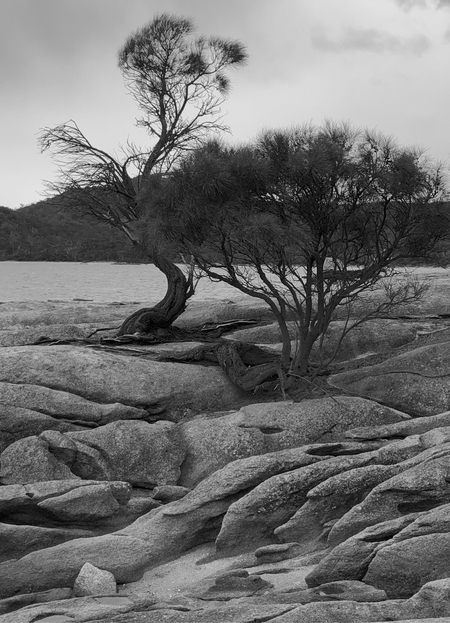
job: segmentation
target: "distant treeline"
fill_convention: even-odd
[[[49,199],[14,210],[0,206],[0,261],[12,260],[17,261],[67,261],[82,262],[99,261],[137,263],[147,262],[146,258],[133,246],[121,232],[87,214],[81,215],[64,208],[53,199]],[[450,227],[450,202],[443,204],[430,204],[427,208],[427,213],[424,219],[424,236],[433,235],[433,228]],[[450,230],[448,240],[440,244],[434,263],[450,264]],[[417,249],[411,249],[411,257],[417,254]],[[176,251],[170,254],[176,259]]]
[[[50,199],[15,210],[0,206],[0,261],[10,260],[21,261],[68,261],[83,262],[94,261],[127,262],[133,263],[146,261],[126,238],[123,234],[91,216],[79,216],[56,205]]]

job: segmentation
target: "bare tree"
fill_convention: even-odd
[[[135,100],[142,114],[137,123],[150,137],[151,145],[145,150],[128,141],[119,158],[93,145],[74,121],[42,130],[39,139],[41,150],[50,152],[59,167],[58,179],[49,185],[51,192],[62,196],[63,205],[80,208],[121,231],[165,274],[168,284],[166,296],[155,307],[141,309],[125,320],[118,334],[146,332],[162,327],[168,327],[184,310],[188,299],[194,292],[192,272],[187,275],[171,260],[171,250],[161,235],[159,220],[151,212],[151,195],[182,154],[200,145],[211,132],[226,130],[220,115],[220,109],[229,92],[229,81],[225,72],[229,67],[242,65],[246,59],[245,49],[240,42],[216,37],[193,37],[194,26],[191,20],[162,14],[130,36],[118,53],[118,65],[128,90]]]
[[[280,365],[285,374],[303,376],[309,374],[312,347],[323,340],[330,324],[338,315],[346,318],[341,339],[355,326],[366,320],[390,312],[394,307],[415,300],[424,293],[424,285],[413,279],[400,279],[396,267],[401,260],[427,256],[441,238],[448,235],[448,218],[441,214],[438,226],[427,229],[427,223],[445,192],[442,166],[428,161],[417,149],[401,148],[391,139],[376,133],[357,131],[345,124],[327,123],[322,127],[307,126],[287,131],[267,131],[252,145],[234,149],[216,141],[190,155],[183,161],[155,198],[161,215],[166,214],[165,233],[194,258],[197,266],[212,279],[226,283],[251,296],[264,300],[272,310],[282,334],[283,348]],[[290,317],[297,323],[296,348],[292,347],[287,321]],[[277,366],[266,366],[257,382],[274,374]]]

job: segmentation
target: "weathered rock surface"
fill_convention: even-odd
[[[378,524],[365,529],[332,549],[317,565],[313,571],[306,576],[306,582],[309,587],[316,587],[326,583],[349,579],[362,581],[367,572],[368,568],[378,549],[382,547],[395,535],[415,520],[419,514],[415,513],[400,518]]]
[[[450,389],[441,378],[450,362],[445,342],[411,351],[370,369],[363,368],[349,374],[369,378],[387,408],[367,399],[343,396],[303,401],[256,404],[236,410],[210,414],[209,408],[238,409],[241,397],[217,369],[180,364],[164,364],[125,353],[57,345],[0,349],[0,440],[2,444],[0,500],[0,598],[0,623],[33,623],[57,617],[75,621],[235,623],[270,619],[282,623],[360,622],[450,617],[450,414]],[[148,575],[135,585],[146,569],[158,584],[158,574],[202,542],[209,555],[196,566],[203,578],[193,591],[161,603],[137,594]],[[357,356],[364,351],[379,352],[413,339],[421,323],[408,323],[396,334],[393,323],[375,323],[348,342],[342,358]],[[90,597],[68,599],[85,563],[109,575],[107,592],[114,593],[116,578],[120,590],[113,603]],[[202,413],[176,425],[166,420],[150,424],[158,415],[171,420]],[[303,577],[316,564],[307,577],[309,588],[304,588]],[[222,570],[207,577],[207,568]]]
[[[363,603],[352,601],[311,603],[297,608],[275,619],[276,623],[344,623],[374,621],[402,621],[413,618],[420,619],[428,617],[450,617],[450,579],[444,579],[436,582],[430,582],[421,588],[417,594],[406,600],[392,600],[375,603]]]
[[[0,565],[0,576],[6,579],[0,589],[0,596],[6,597],[23,592],[33,592],[72,585],[83,564],[88,561],[100,568],[112,572],[119,583],[132,581],[140,576],[146,567],[172,557],[200,543],[211,541],[217,535],[222,517],[229,506],[247,490],[275,473],[290,470],[302,465],[323,461],[323,457],[308,454],[301,449],[293,449],[239,460],[231,463],[202,482],[192,491],[180,500],[154,510],[141,517],[125,528],[111,535],[75,540],[42,550],[33,552],[17,561],[6,562]],[[126,557],[121,566],[121,555]]]
[[[37,592],[59,587],[71,587],[85,562],[89,562],[95,566],[113,573],[118,583],[132,582],[139,579],[152,558],[151,547],[141,538],[135,538],[122,534],[117,533],[110,535],[98,536],[91,538],[72,540],[53,547],[35,551],[16,561],[8,561],[0,564],[0,576],[2,580],[0,587],[0,597],[8,597],[23,593]]]
[[[95,529],[86,527],[82,528],[54,526],[49,527],[25,524],[0,523],[0,563],[12,559],[18,559],[34,551],[55,546],[61,543],[74,539],[92,537],[96,535]]]
[[[263,579],[257,574],[250,574],[246,569],[234,569],[212,580],[206,590],[202,589],[201,591],[193,595],[204,601],[227,601],[244,597],[249,597],[262,592],[272,586],[269,582]]]
[[[70,469],[55,458],[49,451],[49,444],[44,440],[39,437],[34,436],[18,440],[6,448],[0,456],[0,481],[2,485],[17,484],[24,484],[36,482],[58,480],[70,480],[78,477],[70,471]]]
[[[134,420],[126,420],[111,423],[92,430],[73,432],[65,434],[54,431],[46,431],[37,437],[31,437],[20,440],[8,447],[0,456],[1,466],[1,482],[5,484],[22,484],[48,480],[80,478],[90,480],[124,480],[136,486],[152,488],[161,484],[176,484],[180,474],[180,467],[185,457],[185,447],[178,428],[172,422],[160,421],[153,424]]]
[[[0,616],[0,623],[33,623],[38,620],[44,623],[75,623],[88,622],[97,623],[101,621],[115,621],[117,616],[128,616],[123,613],[129,613],[129,619],[130,623],[140,610],[150,609],[155,602],[154,597],[150,594],[137,596],[123,597],[118,595],[106,596],[101,595],[75,598],[59,601],[29,606],[21,610]],[[155,613],[159,617],[159,608]]]
[[[193,610],[178,604],[157,604],[152,606],[151,598],[147,598],[147,604],[143,598],[138,603],[134,603],[129,599],[118,596],[112,599],[108,597],[91,597],[79,598],[64,602],[34,607],[0,617],[0,623],[33,623],[38,620],[44,623],[59,623],[88,622],[97,623],[105,621],[113,623],[187,623],[247,623],[258,621],[270,620],[292,609],[292,606],[281,604],[267,605],[259,605],[255,603],[192,608]],[[61,618],[46,621],[42,616],[55,616],[62,612],[67,619]]]
[[[161,485],[154,488],[152,498],[156,500],[167,503],[181,499],[190,492],[190,489],[185,487],[174,485]]]
[[[42,604],[67,599],[71,599],[73,596],[73,590],[67,587],[68,588],[57,589],[24,595],[20,595],[2,600],[0,600],[0,613],[1,615],[12,612],[24,607],[36,604]],[[18,618],[22,615],[20,613],[16,613]]]
[[[92,595],[114,595],[117,591],[117,587],[114,575],[108,571],[101,570],[88,562],[84,564],[75,580],[73,589],[75,597],[82,597]]]
[[[435,327],[435,323],[423,321],[411,322],[406,323],[398,320],[374,319],[354,328],[342,341],[336,360],[344,361],[367,354],[389,352],[396,348],[415,341],[418,332],[426,330],[430,331]],[[272,344],[280,342],[282,338],[277,322],[266,325],[238,330],[229,335],[229,339],[260,344]],[[331,323],[323,343],[323,354],[325,358],[330,357],[334,354],[346,322],[339,320]],[[295,322],[288,322],[289,337],[294,341],[295,335]],[[312,354],[312,361],[317,357],[317,346],[314,346]]]
[[[378,484],[388,479],[399,471],[397,466],[387,465],[370,465],[352,469],[332,476],[311,489],[307,494],[307,500],[287,522],[275,529],[274,533],[277,538],[284,542],[294,541],[301,542],[304,547],[308,546],[313,550],[321,545],[326,548],[328,534],[333,524],[340,518],[362,501],[367,494]]]
[[[298,403],[288,402],[278,402],[255,404],[242,407],[239,411],[216,417],[200,416],[179,425],[187,446],[187,455],[182,469],[181,484],[191,487],[210,474],[230,462],[239,458],[315,443],[321,443],[342,440],[347,429],[359,423],[375,424],[399,422],[408,416],[370,401],[353,397],[337,396],[339,397],[307,400]]]
[[[445,342],[418,348],[389,359],[380,364],[345,372],[333,376],[328,380],[332,386],[344,389],[377,401],[415,416],[429,416],[441,413],[449,409],[450,403],[450,342]]]
[[[72,539],[87,538],[122,528],[132,522],[148,508],[137,509],[131,502],[131,486],[125,482],[105,482],[74,480],[60,480],[26,485],[12,485],[0,487],[0,561],[20,558],[36,550],[54,546]]]
[[[62,617],[58,621],[82,621],[96,623],[103,619],[117,623],[248,623],[254,621],[273,621],[277,623],[337,623],[401,621],[429,622],[438,620],[446,623],[450,620],[449,579],[428,583],[416,595],[406,600],[392,600],[376,602],[341,601],[324,601],[298,606],[288,604],[272,603],[257,604],[258,596],[236,603],[221,604],[204,602],[201,606],[188,608],[176,603],[151,605],[151,598],[142,599],[137,603],[128,598],[114,598],[90,597],[67,600],[46,605],[38,605],[1,617],[0,623],[32,623],[37,620],[45,622],[45,617],[57,613]]]
[[[216,546],[219,551],[230,552],[239,548],[244,550],[257,544],[273,539],[273,533],[275,529],[286,522],[306,501],[308,491],[331,476],[373,462],[373,454],[364,452],[361,456],[328,458],[318,464],[303,466],[291,471],[272,476],[253,489],[246,495],[230,506],[223,520],[221,530],[216,540]]]
[[[411,596],[426,583],[437,579],[448,578],[450,574],[450,533],[436,533],[408,539],[397,543],[388,543],[377,551],[364,577],[364,581],[378,588],[384,589],[388,595],[392,597],[403,598]]]
[[[30,409],[38,408],[39,412],[59,419],[76,420],[83,422],[91,422],[101,426],[117,420],[134,419],[145,419],[149,415],[146,410],[119,403],[109,404],[103,404],[87,400],[78,395],[37,385],[0,382],[0,404],[8,405]]]
[[[367,527],[389,520],[399,518],[407,514],[429,510],[450,501],[450,455],[441,458],[420,462],[415,466],[391,477],[375,487],[361,502],[353,507],[333,526],[328,539],[329,544],[334,545],[341,542]]]
[[[101,403],[117,403],[155,410],[165,410],[174,417],[180,417],[188,410],[198,411],[209,409],[234,406],[242,400],[242,393],[235,388],[219,368],[159,362],[80,347],[59,345],[55,346],[40,346],[6,347],[1,350],[0,365],[0,382],[39,385],[81,396],[88,400]]]
[[[450,411],[446,411],[435,415],[409,419],[391,424],[352,428],[346,431],[345,436],[350,439],[366,440],[381,439],[394,439],[403,438],[414,435],[419,435],[433,430],[450,426]]]
[[[413,513],[400,518],[380,523],[367,529],[348,539],[333,549],[305,579],[310,587],[318,586],[326,582],[347,579],[361,580],[379,589],[384,590],[390,598],[407,598],[414,594],[426,583],[448,577],[450,573],[450,541],[448,513],[449,504],[427,512]]]
[[[0,403],[0,453],[17,440],[30,436],[37,435],[46,430],[56,430],[60,432],[67,432],[80,430],[84,427],[67,421],[68,420],[59,420],[50,416],[32,409],[17,407]]]

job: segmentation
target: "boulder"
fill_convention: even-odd
[[[295,403],[289,401],[254,404],[242,407],[239,411],[217,416],[199,416],[180,425],[187,447],[187,455],[182,470],[180,484],[190,487],[194,486],[202,479],[231,461],[248,456],[267,453],[308,444],[331,442],[343,439],[346,430],[357,423],[386,424],[400,421],[408,416],[370,401],[353,397],[337,396],[339,397],[307,400]]]
[[[110,489],[105,483],[98,485],[92,485],[78,488],[55,498],[50,498],[38,503],[38,508],[44,510],[52,517],[60,521],[65,521],[75,523],[80,523],[95,522],[118,513],[120,506]]]
[[[185,422],[180,425],[180,431],[186,445],[186,457],[182,467],[179,484],[188,488],[192,488],[216,471],[233,461],[251,456],[264,454],[265,436],[259,429],[244,429],[230,425],[225,418],[205,418]]]
[[[116,581],[114,576],[111,572],[100,569],[88,562],[84,564],[75,580],[73,589],[75,597],[81,597],[91,595],[114,595],[117,591]]]
[[[47,430],[38,437],[32,437],[20,440],[8,447],[1,455],[1,477],[4,484],[18,483],[22,484],[47,480],[80,478],[90,480],[119,480],[128,482],[136,486],[151,488],[157,485],[177,483],[185,453],[184,445],[177,427],[172,422],[160,421],[153,424],[142,421],[126,420],[111,423],[96,429],[65,434]]]
[[[391,358],[377,365],[344,372],[333,376],[328,380],[331,385],[373,400],[418,417],[435,415],[447,410],[450,405],[450,341],[421,347]]]
[[[213,367],[157,362],[146,359],[73,346],[60,345],[56,346],[38,346],[6,347],[1,350],[0,365],[0,381],[11,383],[39,385],[81,396],[88,400],[101,403],[119,403],[156,411],[164,411],[172,418],[181,418],[187,412],[235,406],[242,400],[243,394],[233,386],[221,370]]]
[[[85,464],[81,456],[85,447],[97,450],[107,463],[110,476],[106,480],[123,480],[129,482],[135,486],[141,486],[151,488],[163,484],[176,485],[180,475],[180,467],[185,457],[185,446],[179,430],[175,424],[165,421],[158,421],[153,424],[136,421],[119,421],[94,430],[71,433],[66,435],[77,444],[77,457],[73,465],[73,469],[84,478],[90,478],[91,467]]]

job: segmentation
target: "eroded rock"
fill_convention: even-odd
[[[200,416],[180,425],[187,447],[187,455],[182,471],[181,484],[191,487],[210,474],[230,462],[239,458],[315,443],[326,443],[343,439],[346,430],[358,423],[386,424],[403,420],[406,415],[361,398],[338,396],[339,397],[307,400],[298,403],[288,402],[275,402],[247,405],[236,412],[218,416]]]
[[[188,409],[198,413],[203,410],[235,406],[242,398],[242,393],[234,387],[219,368],[157,362],[146,359],[73,346],[58,345],[54,346],[3,347],[0,362],[0,381],[13,383],[43,386],[81,396],[90,401],[101,403],[119,403],[166,413],[174,418],[182,417]]]
[[[161,421],[151,424],[142,421],[127,420],[115,422],[92,430],[63,434],[56,431],[46,431],[38,437],[31,437],[20,440],[8,447],[1,455],[1,481],[5,484],[18,483],[22,484],[54,479],[119,480],[126,481],[136,486],[152,488],[157,485],[177,483],[185,453],[184,443],[176,426],[172,422]]]

